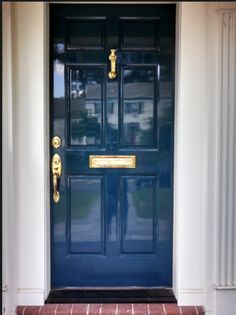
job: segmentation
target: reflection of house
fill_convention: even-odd
[[[135,82],[123,83],[124,88],[123,93],[123,97],[120,104],[117,103],[118,85],[112,82],[107,83],[107,92],[106,115],[110,128],[116,129],[118,122],[119,106],[121,106],[120,110],[123,115],[123,127],[127,142],[138,144],[142,144],[142,133],[146,131],[151,135],[153,135],[154,129],[153,120],[156,114],[157,113],[168,122],[168,118],[171,118],[172,114],[170,110],[171,106],[170,101],[172,96],[167,94],[168,89],[170,83],[167,81],[161,81],[160,84],[162,89],[160,98],[153,96],[153,82]],[[84,83],[79,81],[75,82],[71,82],[71,98],[70,102],[71,110],[70,109],[71,124],[83,123],[78,115],[79,112],[86,112],[89,117],[94,117],[99,124],[101,124],[102,116],[102,104],[101,100],[102,94],[102,85],[94,80]],[[78,90],[74,90],[76,86]],[[77,136],[75,132],[73,136]],[[94,139],[94,144],[96,143]]]

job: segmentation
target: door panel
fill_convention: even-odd
[[[122,139],[121,143],[123,146],[134,147],[146,146],[151,147],[156,147],[157,134],[156,123],[157,119],[156,115],[156,111],[154,106],[157,102],[156,95],[156,89],[157,85],[156,78],[156,67],[149,68],[151,67],[130,66],[121,69],[122,99],[121,105],[122,113],[121,121],[122,127],[121,131]]]
[[[156,209],[155,194],[156,189],[155,176],[121,176],[121,193],[120,197],[121,201],[121,243],[121,254],[150,254],[155,255],[155,245],[156,243],[154,230],[156,218],[156,214],[154,209]]]
[[[158,38],[157,34],[158,28],[158,19],[148,18],[150,17],[144,18],[139,18],[137,17],[133,18],[121,18],[120,24],[121,32],[120,38],[121,42],[121,49],[134,50],[157,50],[157,42]],[[138,33],[137,31],[138,28]]]
[[[70,194],[69,197],[69,208],[70,212],[69,229],[69,238],[68,243],[70,246],[68,255],[79,254],[85,254],[89,253],[94,254],[104,254],[104,210],[104,203],[102,202],[104,193],[103,177],[85,176],[78,176],[76,177],[70,177],[68,190]]]
[[[69,136],[69,144],[75,146],[99,146],[104,145],[103,115],[104,111],[103,95],[104,87],[104,67],[97,65],[91,66],[84,66],[68,67],[69,77],[69,107],[70,111],[68,116],[69,120],[70,131],[68,132]]]
[[[67,18],[67,27],[66,25],[67,32],[67,49],[85,49],[89,50],[94,49],[104,49],[105,41],[105,33],[104,35],[105,27],[105,18],[100,18],[86,19],[86,17],[78,17],[80,18],[74,17],[76,18]]]
[[[51,157],[56,153],[60,155],[62,162],[62,174],[59,180],[60,201],[56,203],[51,199],[51,236],[52,288],[68,287],[172,286],[173,162],[174,70],[175,26],[175,5],[58,5],[54,4],[50,6],[51,18],[51,138],[56,135],[62,140],[60,148],[51,147]],[[136,168],[90,168],[89,163],[90,155],[103,156],[136,156]],[[111,80],[108,76],[111,66],[109,58],[110,49],[116,49],[116,78]]]

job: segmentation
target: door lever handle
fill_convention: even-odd
[[[52,159],[52,166],[53,184],[53,199],[55,203],[59,203],[58,202],[60,198],[60,194],[58,190],[58,180],[61,176],[62,169],[62,165],[60,156],[58,154],[54,154],[53,158]]]
[[[111,62],[111,70],[108,74],[109,78],[111,79],[115,79],[116,77],[116,60],[117,58],[116,53],[116,49],[110,49],[110,52],[109,59]]]

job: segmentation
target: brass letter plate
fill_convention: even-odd
[[[135,168],[136,166],[136,156],[130,155],[125,156],[123,155],[90,155],[89,158],[89,168]]]

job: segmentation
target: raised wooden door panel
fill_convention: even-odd
[[[62,161],[62,174],[59,180],[60,199],[58,203],[51,201],[51,238],[52,288],[67,287],[172,286],[173,178],[173,133],[174,111],[174,57],[175,35],[175,5],[50,5],[51,31],[51,137],[58,135],[63,142],[58,149],[51,147],[51,155],[58,153]],[[91,168],[89,162],[91,156],[136,156],[136,168]],[[111,66],[109,58],[111,48],[116,50],[116,78],[111,80],[108,76]]]

